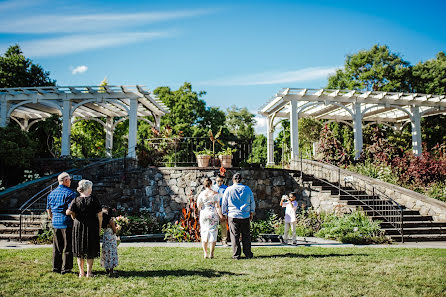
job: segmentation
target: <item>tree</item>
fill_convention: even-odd
[[[347,56],[345,61],[344,68],[337,70],[335,74],[329,77],[327,88],[334,89],[338,88],[343,89],[377,91],[386,91],[411,92],[411,68],[410,63],[404,60],[397,54],[391,52],[388,46],[383,46],[375,45],[369,50],[362,50],[355,54]]]
[[[29,136],[37,143],[36,157],[41,157],[46,158],[50,157],[55,158],[60,154],[61,144],[61,139],[62,123],[61,118],[57,115],[52,115],[51,117],[47,118],[43,121],[38,122],[30,128],[29,132]]]
[[[434,59],[428,60],[424,62],[420,62],[413,67],[413,88],[415,92],[429,94],[446,95],[446,57],[445,52],[439,52]]]
[[[11,124],[4,128],[0,128],[0,179],[3,180],[3,185],[10,186],[21,181],[21,177],[23,177],[23,170],[31,165],[31,161],[34,157],[37,144],[29,137],[27,132],[21,130],[15,125]]]
[[[255,121],[254,119],[255,115],[249,112],[247,108],[239,108],[233,105],[227,109],[227,117],[226,124],[230,132],[240,140],[246,141],[255,139],[254,129]]]
[[[181,130],[186,137],[196,136],[206,137],[207,133],[206,129],[201,129],[199,126],[206,112],[206,102],[200,98],[206,93],[202,91],[198,92],[192,91],[192,84],[185,82],[178,90],[172,91],[168,86],[159,87],[154,90],[154,94],[158,96],[165,105],[169,108],[170,112],[161,118],[161,126],[168,125],[177,133]]]
[[[25,87],[51,86],[55,85],[56,81],[49,78],[49,72],[43,70],[41,66],[33,63],[32,61],[24,56],[18,44],[9,47],[4,56],[0,56],[0,88]]]
[[[264,165],[266,165],[267,159],[267,139],[265,135],[261,134],[260,135],[256,135],[252,145],[252,152],[248,161],[250,163],[258,163]]]

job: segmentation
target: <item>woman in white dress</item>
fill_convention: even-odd
[[[200,224],[201,238],[204,255],[204,258],[214,258],[214,251],[217,239],[218,229],[218,224],[221,217],[222,217],[219,202],[218,193],[211,189],[212,182],[209,178],[205,180],[204,185],[205,189],[199,194],[197,202],[198,209],[200,210]],[[210,248],[209,255],[208,254],[208,243],[210,244]]]

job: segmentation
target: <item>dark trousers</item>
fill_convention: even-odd
[[[229,225],[231,242],[233,251],[233,258],[240,258],[241,253],[240,238],[240,233],[242,237],[243,252],[248,259],[253,257],[251,250],[250,224],[250,218],[242,219],[228,217],[228,221]]]
[[[72,227],[69,227],[65,229],[53,229],[54,234],[53,239],[53,271],[58,272],[62,272],[62,273],[71,271],[73,267],[72,237]]]

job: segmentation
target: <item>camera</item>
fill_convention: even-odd
[[[282,195],[282,201],[284,202],[288,202],[288,196],[286,195]]]

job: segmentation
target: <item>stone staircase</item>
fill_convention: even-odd
[[[339,203],[349,207],[362,208],[366,214],[374,220],[381,221],[381,227],[385,232],[386,236],[390,237],[394,241],[402,241],[400,231],[392,225],[389,221],[397,221],[401,215],[392,210],[390,206],[391,202],[376,195],[372,196],[363,191],[359,191],[349,186],[341,186],[342,190],[340,194],[337,183],[330,184],[325,180],[315,178],[311,175],[302,174],[303,184],[311,188],[312,191],[318,191],[331,196],[333,200],[339,199]],[[407,209],[403,205],[403,234],[405,242],[438,241],[446,241],[446,222],[435,222],[431,216],[423,216],[416,210]]]
[[[20,237],[20,214],[14,214],[11,213],[7,214],[0,214],[0,240],[6,240],[19,241]],[[22,216],[22,222],[21,239],[27,241],[36,238],[43,225],[47,222],[46,215],[34,214],[27,214]]]

